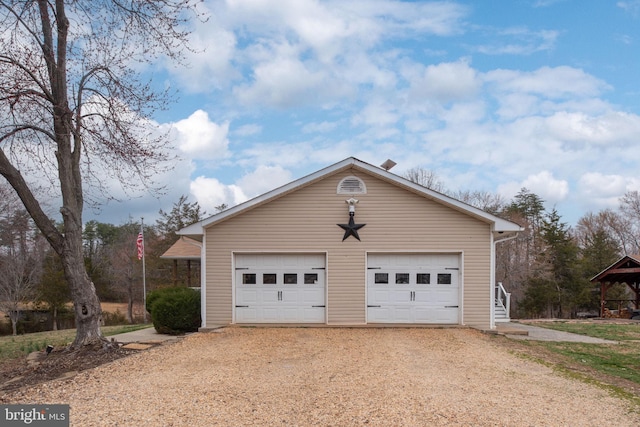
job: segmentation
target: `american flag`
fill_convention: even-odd
[[[137,255],[139,260],[141,260],[144,256],[144,239],[142,231],[138,234],[136,245],[137,245]]]

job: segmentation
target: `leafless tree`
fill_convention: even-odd
[[[640,192],[636,191],[628,191],[620,200],[620,208],[621,214],[616,217],[612,217],[611,222],[611,226],[615,229],[623,243],[625,254],[636,254],[640,253]]]
[[[503,197],[499,195],[485,191],[470,191],[460,191],[450,194],[453,198],[462,201],[479,209],[483,210],[492,214],[497,215],[504,209],[507,203]]]
[[[44,254],[43,239],[34,229],[27,213],[22,209],[3,213],[3,217],[0,222],[0,309],[8,314],[11,322],[13,335],[17,335],[17,323],[24,305],[33,300],[34,292],[42,273],[42,265]]]
[[[638,243],[633,234],[632,221],[621,213],[616,212],[610,209],[606,209],[595,213],[588,213],[579,219],[575,228],[575,236],[579,247],[584,248],[589,246],[593,241],[594,237],[600,233],[614,241],[620,252],[628,254],[634,254]]]
[[[130,324],[134,322],[134,314],[133,309],[136,292],[140,291],[141,277],[140,263],[136,257],[137,253],[136,248],[136,237],[140,228],[140,224],[129,223],[119,227],[118,236],[112,244],[105,248],[105,254],[109,265],[108,274],[113,289],[121,295],[126,296],[127,302],[127,320]]]
[[[423,186],[432,190],[439,192],[444,192],[445,187],[443,182],[439,178],[437,174],[433,171],[417,166],[406,171],[403,177],[415,183]]]
[[[83,264],[82,217],[85,199],[103,197],[105,176],[118,179],[123,187],[137,184],[151,189],[154,175],[163,161],[168,160],[168,138],[153,131],[149,119],[158,108],[163,108],[170,99],[169,92],[155,90],[149,79],[144,78],[144,65],[161,56],[168,61],[179,61],[188,36],[186,24],[196,11],[192,0],[0,0],[0,172],[19,196],[29,214],[61,260],[74,305],[77,333],[73,348],[104,341],[100,328],[102,312],[96,292]],[[52,195],[60,202],[61,226],[57,226],[43,208],[45,199]],[[49,184],[44,193],[38,190]]]

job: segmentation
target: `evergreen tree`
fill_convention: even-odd
[[[186,196],[182,195],[179,199],[173,206],[170,212],[166,212],[162,210],[159,210],[160,218],[156,220],[156,231],[164,242],[163,244],[160,244],[158,249],[163,253],[178,239],[177,231],[189,225],[193,224],[202,220],[206,214],[197,202],[189,203]]]
[[[64,275],[64,270],[59,257],[54,251],[50,251],[45,258],[42,279],[37,289],[37,300],[42,303],[45,303],[51,314],[52,320],[52,330],[58,330],[58,326],[60,314],[67,311],[65,306],[71,299],[70,289]]]
[[[532,285],[530,281],[533,276],[533,270],[540,252],[539,234],[541,220],[544,215],[544,201],[540,197],[523,187],[510,204],[509,203],[499,215],[519,224],[525,229],[515,239],[497,245],[496,252],[496,280],[503,283],[511,295],[511,306],[514,314],[528,315],[530,310],[521,305],[525,300],[526,289]]]
[[[554,209],[542,218],[540,232],[541,249],[536,258],[534,273],[529,281],[529,286],[525,295],[525,305],[530,313],[536,315],[545,315],[551,317],[567,317],[575,315],[577,308],[587,303],[589,299],[589,284],[579,275],[579,251],[569,228],[566,223],[562,223],[558,211]],[[545,310],[540,309],[546,305]]]

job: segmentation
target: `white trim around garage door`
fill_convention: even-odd
[[[463,324],[463,253],[459,251],[397,252],[385,252],[367,252],[366,307],[367,323],[394,324]]]
[[[240,324],[277,324],[281,323],[302,324],[326,324],[327,320],[326,303],[327,299],[327,254],[319,252],[239,252],[233,252],[233,281],[232,288],[233,322]]]

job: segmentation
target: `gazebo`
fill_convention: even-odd
[[[599,283],[601,292],[600,311],[600,316],[604,318],[606,302],[618,302],[619,307],[622,307],[624,303],[633,303],[636,310],[640,309],[640,255],[626,255],[589,280],[593,283]],[[635,299],[621,300],[607,300],[606,296],[607,290],[617,283],[623,283],[627,285],[635,295]]]
[[[201,255],[202,243],[195,240],[184,236],[181,236],[160,258],[173,260],[172,276],[174,285],[178,285],[178,261],[186,261],[187,271],[187,278],[186,282],[188,287],[192,287],[192,264],[195,260],[199,264],[201,260]],[[199,287],[201,283],[197,283],[195,286]]]

